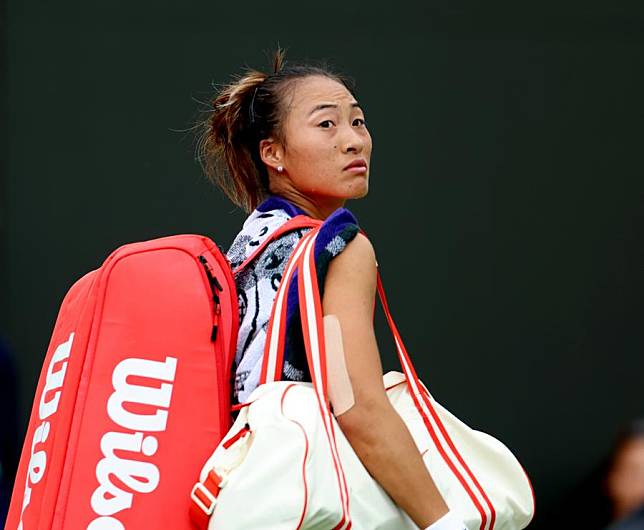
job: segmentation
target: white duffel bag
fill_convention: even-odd
[[[289,262],[277,293],[267,337],[262,381],[239,411],[236,421],[203,467],[199,481],[191,492],[196,513],[207,530],[293,530],[297,529],[418,530],[417,526],[393,501],[363,466],[339,427],[329,408],[326,375],[326,358],[321,306],[313,256],[313,246],[318,232],[314,228],[301,239]],[[469,530],[517,530],[527,527],[534,513],[534,497],[528,476],[510,450],[492,436],[470,428],[436,402],[417,376],[389,311],[381,280],[378,274],[378,292],[394,337],[403,372],[388,372],[383,379],[389,399],[406,424],[436,485],[448,506],[465,524]],[[279,382],[284,338],[280,323],[285,317],[285,290],[296,268],[304,337],[312,383]]]

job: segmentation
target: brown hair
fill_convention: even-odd
[[[326,76],[343,84],[349,91],[353,92],[353,82],[348,78],[332,71],[324,64],[319,66],[303,65],[286,66],[285,51],[278,46],[273,57],[273,71],[270,75],[254,69],[247,68],[243,76],[235,76],[232,82],[223,86],[212,99],[212,108],[199,126],[200,135],[198,140],[196,156],[208,178],[220,187],[233,203],[250,213],[270,192],[268,171],[259,154],[259,141],[273,135],[284,144],[285,140],[282,125],[286,113],[285,96],[297,79],[313,76]]]

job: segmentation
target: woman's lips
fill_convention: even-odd
[[[360,158],[354,160],[346,166],[345,166],[344,170],[346,170],[355,173],[361,173],[367,171],[367,163],[364,158]]]
[[[347,171],[354,173],[366,173],[367,171],[367,166],[355,166],[347,168],[344,170]]]

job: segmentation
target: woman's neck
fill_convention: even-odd
[[[334,197],[312,197],[301,193],[295,190],[281,190],[278,192],[273,192],[274,194],[282,197],[301,209],[306,212],[309,216],[319,220],[324,220],[332,214],[337,209],[344,206],[347,200]]]

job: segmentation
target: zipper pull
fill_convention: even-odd
[[[218,326],[219,322],[218,313],[215,313],[215,316],[211,334],[211,342],[215,342],[217,338]]]
[[[212,291],[213,297],[214,308],[213,325],[211,335],[211,341],[216,341],[221,310],[221,305],[219,296],[219,292],[224,291],[220,283],[214,274],[210,265],[203,255],[199,255],[198,258],[200,262],[203,266],[210,286]]]

